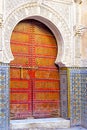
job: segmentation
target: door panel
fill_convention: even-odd
[[[37,78],[39,78],[43,79],[41,78],[49,79],[53,79],[53,82],[56,78],[57,79],[59,80],[58,71],[53,71],[55,70],[52,71],[47,69],[45,70],[37,70],[35,73],[35,77]]]
[[[59,90],[59,82],[58,81],[54,81],[54,82],[51,80],[48,81],[44,80],[39,80],[41,81],[37,80],[35,82],[35,86],[37,87],[33,88],[39,91],[40,90],[46,90],[44,91],[49,90]]]
[[[16,53],[18,52],[24,54],[22,53],[27,54],[28,54],[30,50],[29,49],[27,45],[22,45],[21,47],[21,44],[15,45],[17,44],[12,44],[11,49],[12,47],[13,52]],[[17,46],[19,47],[16,47]],[[16,48],[16,49],[15,50],[15,48]]]
[[[37,55],[41,55],[44,56],[42,55],[47,56],[54,56],[52,55],[56,56],[56,48],[48,47],[50,48],[46,47],[41,46],[43,47],[41,47],[39,46],[35,48],[36,53]]]
[[[11,92],[10,97],[10,102],[12,119],[22,119],[32,117],[36,118],[45,117],[56,117],[60,116],[60,95],[59,78],[59,74],[58,69],[54,63],[56,58],[57,52],[57,47],[56,43],[55,38],[49,29],[43,24],[37,21],[33,20],[27,20],[20,22],[15,28],[12,34],[11,41],[11,48],[15,59],[11,62],[10,66],[10,80],[11,78],[10,85]]]
[[[25,43],[29,41],[29,35],[27,34],[22,33],[18,32],[14,32],[12,35],[12,40],[14,41],[21,42]],[[15,38],[16,36],[16,40]]]

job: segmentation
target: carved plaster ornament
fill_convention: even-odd
[[[38,0],[37,2],[40,6],[42,4],[42,0]]]
[[[87,29],[87,26],[80,25],[78,26],[74,26],[73,29],[74,27],[74,32],[75,36],[82,36],[85,31],[86,33]]]
[[[0,28],[2,26],[2,22],[3,22],[2,18],[0,16]]]
[[[82,0],[74,0],[75,3],[80,4],[82,3]]]

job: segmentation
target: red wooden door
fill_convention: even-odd
[[[19,23],[15,28],[12,34],[11,39],[11,48],[15,59],[11,62],[10,66],[10,88],[11,92],[10,97],[10,101],[11,115],[12,115],[14,119],[20,119],[32,117],[36,118],[45,117],[56,117],[60,116],[60,95],[59,80],[59,76],[58,69],[54,63],[57,53],[57,47],[55,39],[53,35],[49,29],[43,24],[37,21],[33,20],[27,20]]]

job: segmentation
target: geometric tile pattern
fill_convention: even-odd
[[[81,68],[81,87],[82,85],[81,89],[82,87],[81,92],[82,93],[81,96],[82,96],[81,99],[81,111],[82,109],[81,116],[81,125],[87,128],[87,68]]]
[[[9,68],[7,64],[0,64],[0,130],[9,130]]]
[[[68,91],[67,93],[68,88],[67,85],[68,87],[67,82],[67,69],[65,68],[60,68],[60,91],[61,89],[60,93],[61,97],[60,95],[61,99],[61,115],[62,117],[67,119],[68,117]]]
[[[82,124],[81,123],[81,79],[80,68],[75,68],[77,67],[73,68],[68,68],[68,74],[69,72],[68,76],[68,80],[69,84],[68,85],[70,92],[70,98],[69,96],[70,100],[70,104],[69,102],[70,108],[70,114],[71,126],[74,126]]]

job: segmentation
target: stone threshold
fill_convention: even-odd
[[[31,119],[17,120],[10,120],[10,129],[13,130],[24,129],[22,130],[29,129],[27,130],[38,128],[46,128],[50,129],[63,128],[70,128],[70,120],[68,120],[61,118],[43,118],[39,119]]]

